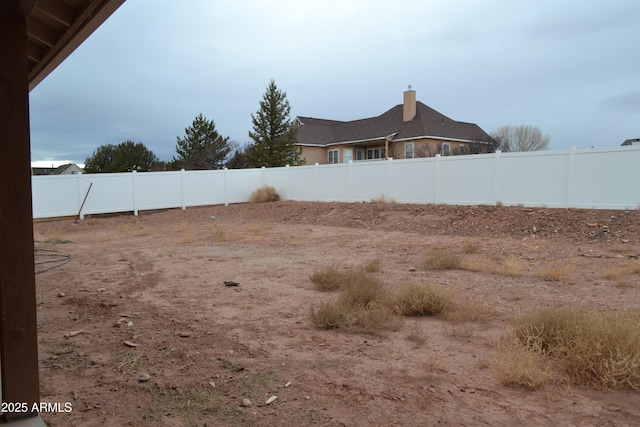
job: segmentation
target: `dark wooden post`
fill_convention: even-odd
[[[39,391],[34,258],[30,158],[29,100],[26,18],[0,15],[0,109],[0,230],[0,355],[2,391],[2,401],[26,404],[27,413],[22,411],[5,413],[3,418],[10,420],[38,414],[31,411],[33,404],[39,402]]]

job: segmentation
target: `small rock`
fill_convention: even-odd
[[[63,292],[59,292],[58,297],[64,297],[67,295]]]
[[[416,268],[414,267],[410,267],[409,270],[411,272],[415,272],[416,270]]]
[[[241,404],[244,407],[250,407],[252,404],[251,400],[247,398],[243,398]]]
[[[151,378],[149,374],[145,373],[141,374],[138,378],[140,382],[145,382],[149,380]]]
[[[134,343],[130,341],[124,341],[124,344],[129,347],[137,347],[140,345],[138,344]]]
[[[292,383],[290,381],[288,382],[284,385],[285,388],[289,388],[287,387],[291,386]]]
[[[239,284],[238,282],[232,281],[226,281],[225,280],[224,285],[230,287],[238,286]]]
[[[274,395],[272,396],[266,400],[265,404],[268,405],[269,405],[274,402],[277,398],[278,397]]]
[[[184,331],[179,333],[179,337],[186,338],[191,336],[191,333],[189,332],[184,332]]]
[[[83,330],[79,330],[77,331],[73,331],[66,334],[65,335],[67,338],[76,336],[84,332]]]
[[[211,380],[210,382],[209,380],[209,383],[213,389],[214,387],[215,389],[216,385],[215,381]]]
[[[216,216],[212,216],[214,215],[210,216],[211,221],[212,220],[216,220]]]

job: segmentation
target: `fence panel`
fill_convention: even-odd
[[[438,203],[465,205],[488,204],[495,204],[495,177],[496,155],[481,156],[473,155],[445,157],[439,158],[439,194]]]
[[[32,191],[33,213],[33,218],[47,218],[61,216],[68,216],[77,215],[80,207],[81,200],[89,187],[89,182],[79,179],[79,175],[53,176],[36,176],[32,177]]]
[[[182,173],[178,171],[176,172],[138,173],[136,173],[136,186],[135,190],[136,198],[136,206],[137,210],[147,210],[177,207],[182,205]]]
[[[567,152],[537,152],[535,153],[505,153],[500,156],[499,165],[499,185],[498,196],[501,202],[506,205],[540,206],[553,207],[566,207],[569,157]]]
[[[92,183],[91,189],[88,194],[85,204],[82,211],[83,214],[93,214],[134,211],[134,188],[133,184],[134,174],[130,173],[113,173],[109,174],[92,174],[80,175],[82,180]]]
[[[312,165],[291,167],[288,170],[288,180],[287,185],[288,189],[287,198],[291,200],[304,201],[316,201],[316,166]]]
[[[573,168],[574,172],[572,197],[570,201],[573,207],[586,208],[615,209],[635,209],[640,208],[640,147],[620,147],[613,150],[609,149],[579,150],[575,152]]]

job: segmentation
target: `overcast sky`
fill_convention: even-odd
[[[530,124],[539,127],[551,137],[550,149],[618,146],[626,139],[640,137],[640,2],[628,0],[447,0],[325,0],[321,1],[261,0],[214,1],[210,0],[128,0],[58,68],[30,93],[32,161],[70,161],[81,163],[100,145],[130,140],[143,143],[162,160],[170,160],[175,153],[176,139],[199,113],[214,121],[219,133],[241,143],[248,142],[252,116],[271,78],[287,94],[293,119],[297,115],[339,120],[353,120],[380,115],[402,101],[402,94],[410,83],[420,101],[455,120],[475,123],[489,133],[504,125]]]

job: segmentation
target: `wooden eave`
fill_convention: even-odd
[[[61,63],[105,21],[126,0],[0,0],[0,18],[22,20],[26,19],[27,25],[28,50],[29,90],[34,88]]]

